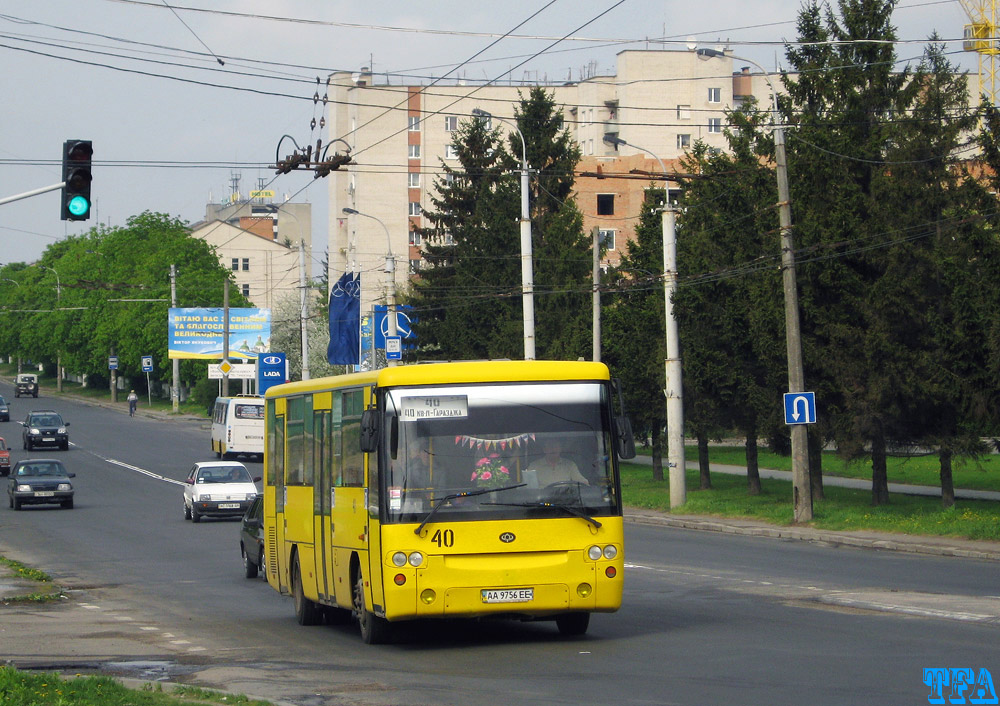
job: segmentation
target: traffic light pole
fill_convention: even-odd
[[[66,184],[66,182],[60,182],[60,183],[36,189],[0,199],[0,205],[28,198],[45,193],[63,188]]]

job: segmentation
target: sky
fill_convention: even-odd
[[[616,52],[629,49],[727,45],[770,70],[785,65],[783,43],[794,39],[799,0],[701,0],[697,2],[624,0],[510,0],[493,3],[446,0],[370,0],[36,0],[29,2],[0,1],[0,200],[61,182],[62,143],[68,139],[92,139],[94,151],[93,214],[88,222],[61,222],[58,190],[0,205],[0,264],[36,261],[49,245],[99,224],[116,228],[147,209],[193,223],[204,219],[206,203],[227,199],[236,174],[244,195],[262,182],[280,196],[313,203],[313,265],[323,262],[328,218],[327,182],[304,170],[276,177],[272,168],[280,139],[288,134],[301,146],[338,137],[317,125],[324,112],[312,99],[330,72],[371,66],[375,73],[392,73],[392,83],[425,84],[446,74],[473,82],[511,76],[515,79],[579,80],[581,73],[613,74]],[[900,58],[918,59],[928,37],[936,31],[956,65],[975,73],[975,55],[960,52],[965,15],[958,0],[900,0],[893,16]],[[290,152],[286,138],[281,157]]]

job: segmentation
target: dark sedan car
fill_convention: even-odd
[[[258,495],[251,504],[242,518],[240,534],[240,544],[245,578],[255,578],[265,565],[263,519],[263,495]]]
[[[2,396],[0,396],[0,421],[10,421],[10,414],[8,405]]]
[[[35,458],[20,460],[13,468],[8,479],[9,507],[19,511],[24,504],[58,504],[67,509],[73,508],[74,500],[74,490],[70,479],[76,475],[67,471],[60,460]]]
[[[21,424],[24,428],[22,434],[23,449],[30,450],[37,446],[57,446],[63,450],[67,450],[69,445],[67,428],[70,424],[64,421],[59,413],[52,410],[35,410],[30,412]]]

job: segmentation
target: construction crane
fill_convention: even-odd
[[[971,22],[965,26],[963,47],[964,51],[973,51],[978,54],[979,70],[980,92],[986,95],[991,105],[997,105],[997,56],[1000,51],[1000,45],[997,38],[997,8],[998,0],[958,0]]]

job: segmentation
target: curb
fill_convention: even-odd
[[[1000,543],[971,540],[943,539],[924,537],[914,538],[904,535],[839,532],[802,527],[784,527],[746,521],[729,522],[690,516],[673,516],[645,511],[631,512],[626,510],[625,519],[634,523],[723,533],[746,536],[796,540],[866,549],[883,550],[938,556],[946,556],[1000,562]]]

